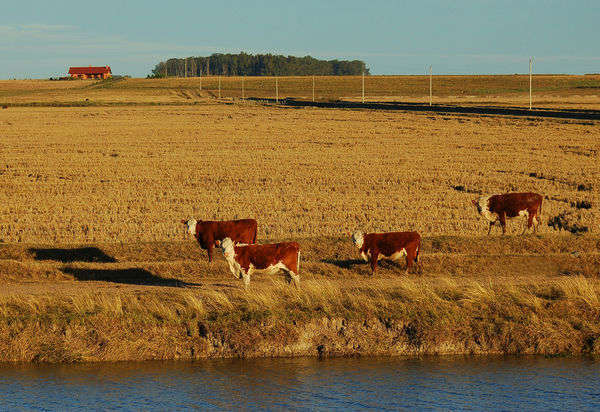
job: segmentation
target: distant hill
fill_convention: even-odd
[[[238,54],[221,54],[217,53],[207,57],[172,58],[157,64],[148,77],[165,77],[165,67],[167,75],[185,77],[187,68],[187,76],[192,77],[209,75],[256,76],[327,75],[352,75],[369,74],[369,70],[364,62],[360,60],[347,61],[343,60],[320,60],[309,56],[301,57],[266,54],[247,54],[242,52]]]

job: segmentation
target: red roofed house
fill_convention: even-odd
[[[88,66],[90,67],[70,67],[68,74],[72,77],[70,78],[89,79],[104,79],[108,78],[112,76],[110,66],[106,66],[96,67]]]

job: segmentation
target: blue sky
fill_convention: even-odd
[[[269,53],[312,56],[320,58],[363,59],[375,74],[422,74],[431,63],[435,73],[456,74],[527,73],[529,55],[534,56],[536,73],[600,73],[600,1],[511,0],[401,1],[386,0],[276,1],[266,0],[244,1],[233,0],[213,1],[139,1],[108,2],[102,7],[95,6],[94,2],[22,0],[2,3],[0,14],[0,78],[38,78],[65,75],[69,65],[111,65],[114,74],[127,74],[137,77],[146,76],[157,62],[168,57],[183,57],[232,52]]]

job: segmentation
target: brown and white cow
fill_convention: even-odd
[[[360,231],[356,231],[352,236],[352,240],[355,246],[359,248],[359,252],[362,259],[370,263],[373,275],[377,269],[377,261],[384,258],[396,261],[404,257],[406,258],[406,274],[413,263],[418,263],[418,257],[420,249],[421,237],[418,232],[404,232],[372,233],[364,234]]]
[[[224,255],[228,263],[232,273],[236,278],[243,279],[246,289],[250,282],[250,275],[256,271],[262,271],[271,274],[281,271],[289,275],[297,287],[299,283],[299,277],[298,273],[300,261],[300,257],[299,244],[295,242],[289,242],[272,244],[248,245],[237,245],[229,238],[225,238],[220,244]]]
[[[189,220],[182,220],[182,223],[187,227],[187,231],[196,238],[201,248],[207,250],[209,261],[212,262],[212,251],[217,241],[221,241],[227,237],[231,238],[234,242],[239,243],[253,244],[256,242],[257,228],[257,222],[253,219],[247,219],[227,221],[198,221],[194,218]]]
[[[523,230],[523,235],[526,230],[534,225],[534,232],[536,232],[540,222],[539,216],[541,209],[543,197],[536,193],[529,192],[525,193],[510,193],[484,196],[472,201],[476,207],[479,214],[485,218],[489,223],[488,236],[491,232],[492,226],[498,221],[502,228],[502,233],[506,234],[506,218],[522,217],[527,219],[526,224]]]

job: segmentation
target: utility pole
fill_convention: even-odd
[[[219,74],[218,79],[218,97],[220,100],[221,96],[221,77]]]
[[[278,78],[279,77],[275,76],[276,93],[276,103],[279,104],[278,87]]]
[[[184,77],[187,78],[187,58],[185,58],[185,66],[184,73]]]
[[[315,100],[315,77],[313,74],[312,79],[312,102],[316,101]]]
[[[246,98],[245,97],[244,88],[244,82],[245,76],[242,76],[242,99]]]
[[[363,88],[362,95],[362,101],[364,104],[365,100],[365,72],[363,69],[363,86],[362,90]]]
[[[530,57],[529,62],[529,110],[532,110],[532,71],[533,61],[533,57]]]
[[[429,90],[430,94],[429,99],[429,106],[432,106],[432,67],[430,64],[429,69]]]

